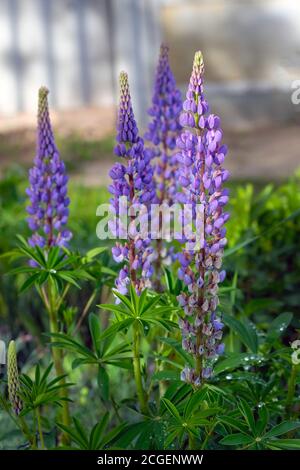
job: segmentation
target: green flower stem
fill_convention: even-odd
[[[23,434],[28,440],[32,449],[36,447],[35,438],[34,434],[33,436],[32,436],[25,420],[23,416],[19,416],[18,419],[18,426],[22,432]]]
[[[288,383],[288,389],[286,403],[286,412],[289,417],[292,413],[292,408],[293,400],[295,395],[296,387],[296,383],[297,375],[299,368],[295,363],[292,367],[291,374]]]
[[[50,324],[50,333],[59,333],[57,311],[55,307],[55,303],[54,286],[49,283],[48,290],[48,297],[49,311],[48,309]],[[63,358],[62,351],[54,347],[51,348],[52,356],[57,377],[58,376],[64,375]],[[70,422],[70,415],[68,402],[64,400],[62,404],[62,422],[65,426],[69,426]],[[69,437],[64,432],[62,435],[62,442],[65,444],[69,443]],[[67,397],[68,393],[66,388],[62,388],[60,391],[61,397]],[[65,378],[61,378],[61,384],[66,384]],[[55,342],[55,338],[51,338],[51,342]]]
[[[206,447],[211,436],[212,436],[214,429],[217,424],[217,421],[214,421],[209,431],[207,429],[206,436],[201,447],[201,450],[204,450]]]
[[[189,433],[189,442],[188,446],[189,450],[196,450],[196,443],[195,436],[191,433]]]
[[[141,372],[140,355],[140,338],[139,325],[135,323],[134,327],[133,338],[133,360],[134,374],[138,398],[140,405],[141,412],[146,415],[148,414],[148,410],[146,394],[143,387]]]
[[[38,408],[37,407],[35,411],[36,415],[38,431],[40,439],[41,447],[43,449],[45,449],[45,444],[44,439],[41,422],[41,418],[40,413]]]

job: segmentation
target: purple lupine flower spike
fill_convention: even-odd
[[[176,138],[181,128],[179,121],[179,117],[182,110],[181,91],[177,88],[175,79],[169,64],[169,47],[162,43],[160,50],[160,54],[155,78],[154,91],[152,99],[152,105],[147,113],[153,118],[148,126],[148,130],[145,134],[145,139],[151,142],[156,146],[156,156],[160,156],[159,161],[155,168],[155,176],[158,183],[158,193],[159,203],[165,200],[172,204],[174,201],[177,186],[176,181],[176,175],[177,161],[173,151],[176,147]]]
[[[204,238],[203,242],[196,251],[184,249],[178,258],[181,266],[177,274],[188,287],[188,293],[184,292],[180,295],[178,300],[183,309],[186,317],[179,322],[182,335],[182,347],[195,357],[195,368],[186,367],[182,373],[182,379],[195,385],[199,386],[212,375],[214,362],[218,356],[224,352],[224,345],[221,341],[223,324],[218,316],[217,311],[219,302],[218,293],[218,284],[225,279],[225,271],[221,270],[223,250],[227,242],[225,224],[229,217],[228,213],[223,210],[228,200],[228,190],[222,187],[224,182],[228,179],[230,173],[222,167],[227,151],[226,146],[221,144],[222,136],[219,117],[208,113],[208,106],[203,93],[203,80],[204,66],[202,52],[196,52],[194,60],[193,69],[180,120],[184,129],[176,144],[180,150],[177,156],[180,167],[180,181],[184,182],[177,200],[191,205],[193,212],[197,204],[201,204],[204,208]]]
[[[71,232],[65,228],[68,221],[69,210],[68,208],[70,201],[67,195],[67,186],[68,178],[66,174],[64,162],[60,158],[58,150],[56,146],[49,116],[48,101],[48,89],[42,86],[39,90],[38,113],[37,146],[37,150],[33,168],[29,172],[29,181],[30,185],[26,192],[30,199],[30,203],[27,207],[27,212],[29,213],[28,224],[33,233],[28,243],[32,246],[37,245],[41,247],[49,248],[53,246],[65,246],[72,236]]]
[[[151,163],[153,152],[145,149],[143,139],[139,137],[138,130],[132,107],[127,74],[123,71],[120,75],[120,99],[118,113],[117,132],[115,154],[124,159],[123,163],[116,162],[110,172],[112,183],[109,188],[112,195],[111,203],[113,211],[119,216],[120,196],[126,196],[129,210],[135,205],[144,205],[145,209],[149,208],[151,203],[155,200],[156,194]],[[112,249],[113,258],[117,262],[125,262],[124,266],[120,271],[116,283],[117,290],[123,294],[127,294],[131,282],[138,294],[146,287],[151,287],[150,279],[153,273],[152,261],[153,257],[153,251],[150,245],[151,241],[148,233],[142,234],[133,230],[129,233],[128,240],[123,244],[118,242]],[[119,221],[118,230],[120,235],[121,225]],[[130,222],[134,222],[134,217],[130,216]],[[146,212],[145,218],[149,217]]]
[[[176,193],[178,188],[177,171],[178,164],[176,157],[176,139],[179,133],[182,128],[179,122],[179,117],[182,110],[182,106],[181,91],[176,87],[176,82],[169,63],[169,49],[167,45],[161,44],[159,59],[156,71],[152,104],[148,112],[152,119],[149,123],[147,131],[144,138],[153,144],[155,156],[159,157],[155,166],[155,179],[157,186],[157,203],[167,202],[170,206],[175,202]],[[157,288],[160,288],[160,281],[162,264],[168,264],[174,257],[173,248],[165,246],[161,239],[157,239],[156,250],[156,262]]]

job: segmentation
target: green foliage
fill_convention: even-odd
[[[58,406],[62,406],[62,401],[68,401],[68,397],[62,397],[59,395],[59,391],[72,385],[71,383],[60,384],[61,381],[64,376],[59,376],[49,380],[49,375],[53,367],[52,362],[45,370],[42,374],[39,365],[37,365],[35,371],[34,379],[31,379],[28,375],[24,374],[20,377],[21,387],[19,394],[23,402],[23,409],[20,415],[23,416],[32,411],[43,406],[54,404]]]
[[[300,260],[298,250],[300,230],[300,206],[299,175],[278,187],[268,186],[259,191],[252,184],[233,186],[230,202],[231,218],[228,224],[229,245],[223,263],[229,275],[219,290],[220,298],[219,310],[225,325],[225,353],[215,364],[213,378],[198,390],[179,380],[183,366],[194,365],[191,357],[182,349],[180,334],[177,324],[181,312],[176,299],[184,287],[177,276],[177,265],[165,268],[162,280],[164,292],[159,294],[145,289],[139,297],[132,288],[127,297],[112,290],[118,266],[111,259],[109,245],[104,247],[96,238],[95,206],[108,199],[106,190],[71,186],[71,228],[76,235],[68,249],[61,250],[54,248],[48,251],[29,247],[26,241],[28,233],[24,218],[24,175],[18,170],[10,173],[0,184],[1,229],[0,250],[5,253],[0,259],[0,317],[18,340],[22,368],[20,396],[24,406],[20,416],[14,416],[7,401],[5,380],[1,382],[0,404],[2,409],[0,417],[1,438],[8,448],[7,441],[32,448],[103,449],[232,449],[259,450],[300,449],[299,394],[300,379],[299,366],[292,363],[290,343],[296,338],[299,331],[299,288]],[[72,421],[64,422],[62,412],[65,402],[70,404]],[[88,158],[89,148],[74,143],[77,155]],[[54,312],[56,329],[48,333],[48,314]],[[54,373],[48,350],[65,373]],[[24,340],[19,331],[30,332],[35,337]],[[148,403],[145,411],[137,402],[137,398]],[[22,234],[16,248],[15,233]],[[74,149],[71,141],[68,152]]]

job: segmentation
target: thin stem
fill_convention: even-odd
[[[65,287],[63,292],[59,299],[57,304],[56,306],[56,310],[58,311],[69,290],[71,286],[71,284],[67,284]]]
[[[189,450],[196,450],[196,442],[195,437],[194,435],[190,433],[189,436],[189,446],[188,444]]]
[[[212,427],[211,427],[209,432],[207,432],[205,439],[201,447],[201,450],[204,450],[206,447],[209,440],[209,438],[210,438],[217,423],[218,422],[213,422]]]
[[[49,282],[48,291],[49,309],[50,329],[51,333],[59,333],[57,314],[57,310],[55,308],[55,302],[53,290],[53,286]],[[54,347],[51,348],[51,349],[56,375],[60,376],[64,375],[63,360],[62,351]],[[69,406],[67,401],[63,400],[62,407],[62,421],[65,426],[68,426],[70,423],[70,419]],[[62,437],[62,442],[66,444],[69,442],[69,438],[67,434],[63,432]],[[60,393],[61,397],[67,397],[67,392],[66,388],[61,388]],[[64,376],[60,382],[63,386],[66,382]],[[51,337],[51,342],[55,342],[55,338]]]
[[[141,372],[140,355],[140,336],[138,323],[134,325],[133,342],[133,360],[134,374],[138,398],[140,405],[141,412],[146,415],[148,414],[148,410],[146,394],[143,387]]]
[[[42,449],[45,449],[45,445],[43,433],[42,428],[41,422],[41,418],[40,413],[38,407],[35,412],[36,414],[37,424],[38,430],[41,446]]]
[[[292,407],[296,389],[296,382],[298,369],[297,365],[293,364],[290,377],[288,383],[288,389],[286,403],[286,412],[289,417],[292,413]]]
[[[78,321],[72,334],[74,337],[78,331],[90,308],[97,295],[97,291],[95,289],[92,294],[89,298],[86,304]]]

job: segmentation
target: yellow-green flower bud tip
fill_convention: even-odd
[[[197,51],[195,54],[194,58],[194,62],[193,64],[194,68],[202,67],[204,65],[203,56],[202,52],[201,51]]]

